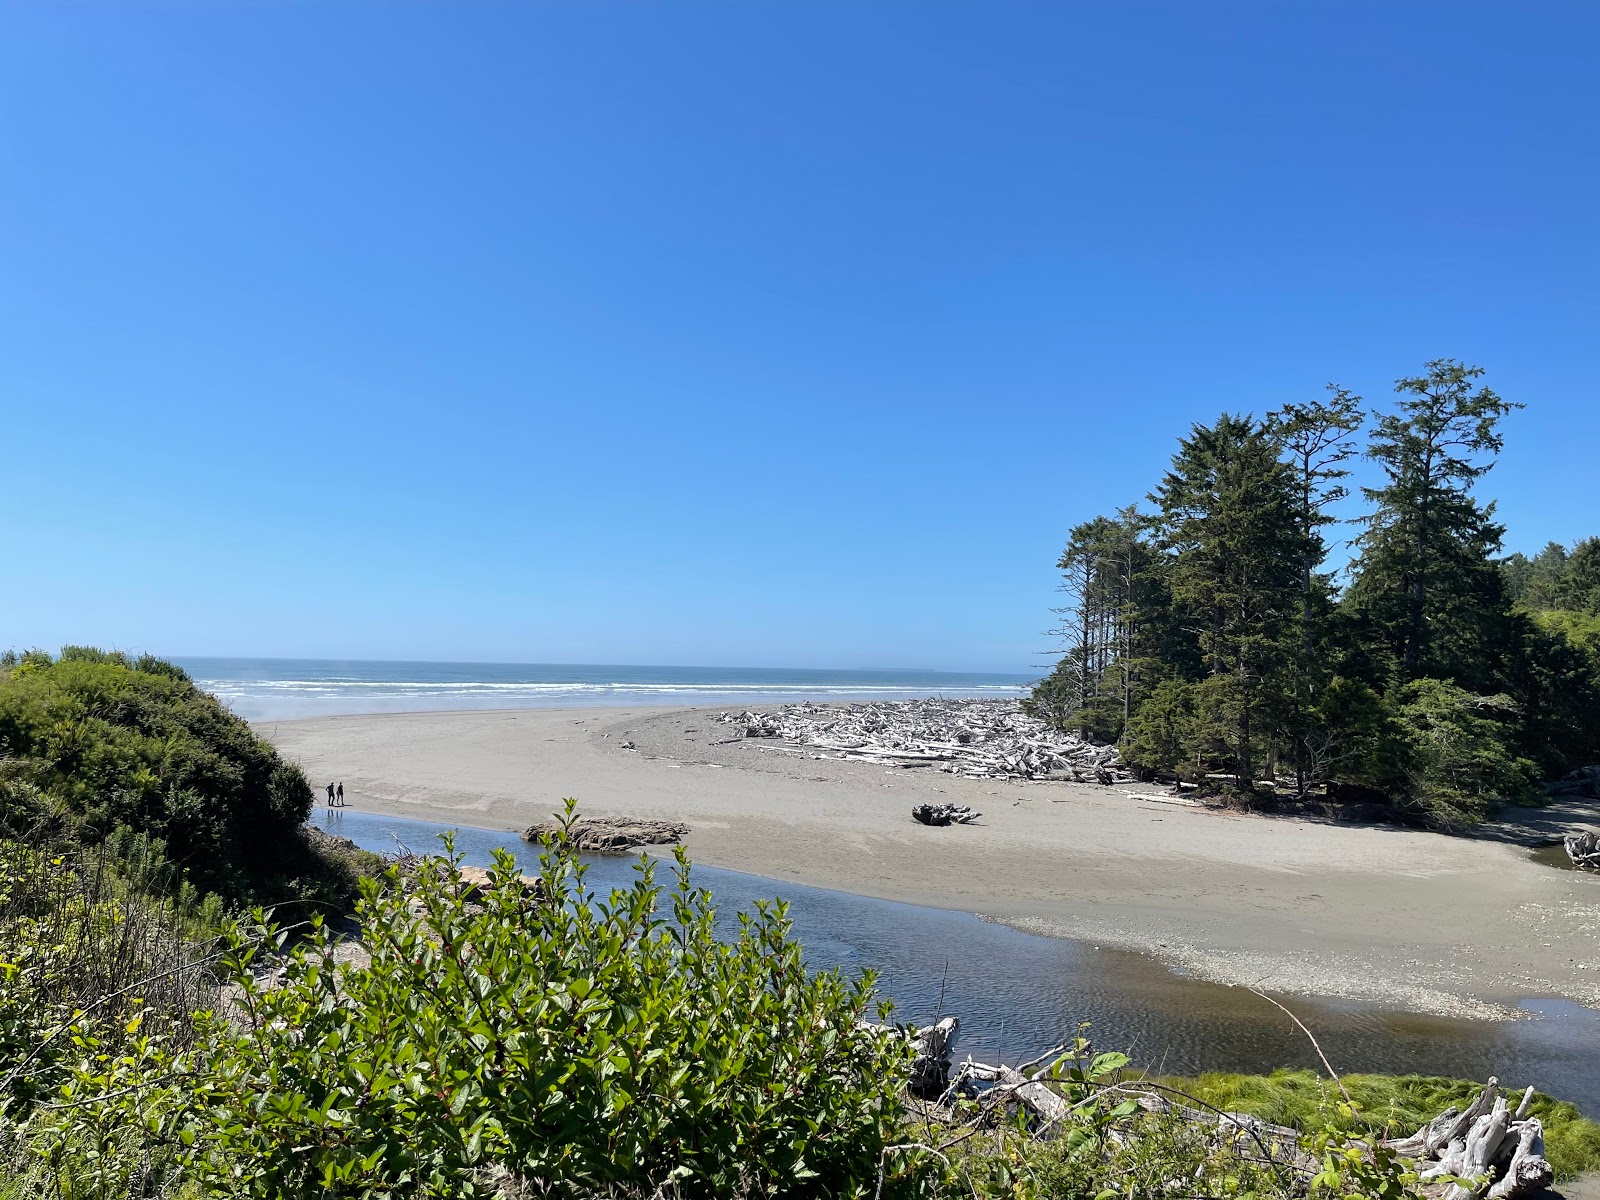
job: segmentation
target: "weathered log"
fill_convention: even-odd
[[[948,1088],[952,1045],[959,1029],[960,1020],[952,1015],[919,1030],[912,1039],[916,1052],[910,1070],[909,1087],[913,1094],[924,1099],[932,1099],[941,1095]]]
[[[627,853],[645,846],[674,843],[689,831],[689,827],[681,822],[622,817],[581,818],[567,827],[567,834],[573,846],[580,851],[595,853]],[[564,827],[561,822],[553,821],[532,825],[523,833],[523,840],[537,843],[543,835],[556,833]]]
[[[1554,1170],[1544,1157],[1544,1145],[1542,1135],[1542,1123],[1535,1117],[1521,1122],[1515,1151],[1502,1178],[1491,1186],[1487,1194],[1490,1200],[1514,1200],[1518,1197],[1535,1194],[1549,1186],[1554,1178]]]
[[[1584,869],[1600,870],[1600,833],[1590,831],[1579,834],[1566,835],[1562,841],[1569,859],[1577,866]]]
[[[1443,1194],[1443,1200],[1465,1200],[1484,1192],[1494,1200],[1530,1195],[1549,1183],[1554,1173],[1543,1157],[1542,1125],[1530,1115],[1535,1089],[1527,1087],[1513,1115],[1505,1097],[1500,1094],[1498,1080],[1493,1078],[1464,1112],[1451,1106],[1409,1137],[1385,1143],[1403,1156],[1417,1160],[1420,1180],[1427,1181],[1452,1176],[1486,1181],[1474,1187],[1452,1183]]]
[[[1505,1099],[1501,1096],[1496,1098],[1492,1110],[1476,1121],[1467,1136],[1459,1164],[1453,1164],[1450,1174],[1471,1178],[1487,1176],[1490,1172],[1490,1165],[1497,1156],[1509,1124],[1509,1116]],[[1453,1183],[1445,1193],[1444,1200],[1468,1200],[1477,1194],[1477,1189]],[[1424,1173],[1422,1177],[1427,1178],[1431,1173]]]
[[[1050,1068],[1045,1066],[1028,1075],[1010,1066],[979,1063],[969,1058],[962,1065],[949,1090],[956,1091],[970,1081],[991,1083],[995,1085],[984,1097],[991,1103],[1016,1103],[1047,1123],[1065,1119],[1070,1110],[1065,1100],[1040,1080]]]
[[[1557,780],[1544,783],[1543,788],[1547,796],[1581,796],[1600,799],[1600,765],[1592,765],[1576,769]]]
[[[964,824],[976,821],[982,814],[968,807],[949,804],[935,805],[922,804],[912,807],[912,817],[921,824],[932,826],[947,826],[953,824]]]

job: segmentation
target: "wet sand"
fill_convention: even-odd
[[[518,831],[577,796],[585,813],[680,819],[692,827],[685,843],[695,861],[825,888],[981,914],[1025,929],[1151,953],[1181,970],[1222,983],[1255,984],[1277,991],[1368,1000],[1440,1015],[1499,1017],[1523,997],[1556,997],[1600,1009],[1600,878],[1541,865],[1510,837],[1600,820],[1595,805],[1544,809],[1470,840],[1408,830],[1207,811],[1111,788],[1055,783],[957,779],[947,774],[784,754],[765,739],[737,740],[711,709],[610,709],[402,714],[264,723],[260,731],[305,767],[315,786],[342,779],[349,802],[362,810]],[[968,804],[986,814],[976,825],[926,829],[909,819],[912,804],[945,801]]]

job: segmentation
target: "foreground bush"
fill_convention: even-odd
[[[282,959],[282,977],[270,986],[258,980],[267,930],[236,936],[226,967],[237,990],[242,1029],[218,1017],[184,1068],[187,1110],[163,1132],[183,1143],[190,1177],[232,1196],[342,1195],[464,1197],[501,1194],[514,1181],[528,1193],[569,1195],[612,1190],[685,1196],[847,1195],[871,1191],[882,1151],[896,1128],[905,1043],[860,1026],[872,1005],[871,978],[849,984],[836,973],[807,974],[781,904],[743,916],[736,941],[716,941],[709,893],[691,888],[684,860],[669,895],[643,866],[634,885],[603,900],[588,894],[576,855],[559,837],[545,853],[537,888],[523,884],[509,855],[501,853],[482,892],[464,893],[454,860],[426,860],[406,886],[368,884],[360,915],[370,963],[338,962],[326,927]]]
[[[1127,1056],[1077,1044],[1037,1074],[1068,1108],[1048,1126],[1009,1107],[1004,1087],[937,1111],[907,1107],[908,1041],[870,1026],[872,981],[806,972],[782,906],[758,906],[726,941],[715,940],[710,895],[692,887],[681,856],[674,886],[660,887],[644,866],[632,886],[598,898],[564,834],[548,843],[537,880],[525,880],[503,854],[485,884],[464,886],[454,859],[431,859],[364,884],[359,942],[339,941],[318,918],[304,937],[257,918],[213,944],[190,940],[194,917],[143,898],[120,877],[0,844],[0,1067],[0,1198],[199,1200],[208,1197],[609,1197],[896,1197],[900,1200],[1161,1197],[1419,1196],[1412,1166],[1371,1148],[1374,1132],[1407,1133],[1475,1086],[1437,1079],[1348,1078],[1354,1106],[1308,1072],[1159,1081],[1129,1073]],[[1552,1162],[1568,1174],[1600,1157],[1600,1130],[1568,1106],[1540,1099]],[[1284,1147],[1215,1120],[1215,1109],[1247,1111],[1304,1132]]]

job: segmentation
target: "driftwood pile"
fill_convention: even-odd
[[[795,703],[768,712],[722,712],[718,719],[737,728],[745,738],[778,739],[789,752],[819,751],[829,757],[906,768],[929,768],[971,778],[1059,779],[1107,784],[1130,777],[1118,769],[1116,747],[1096,745],[1060,731],[1023,713],[1017,700],[930,700],[821,704]]]
[[[967,806],[950,804],[931,805],[923,804],[912,807],[912,817],[921,824],[932,826],[947,826],[953,824],[965,824],[975,822],[982,814]]]
[[[1592,832],[1566,835],[1563,840],[1567,855],[1576,866],[1582,869],[1600,871],[1600,833]]]
[[[1555,1171],[1544,1157],[1542,1122],[1529,1114],[1535,1093],[1529,1086],[1513,1113],[1494,1077],[1464,1111],[1452,1105],[1412,1135],[1383,1145],[1416,1164],[1421,1181],[1438,1183],[1440,1200],[1517,1200],[1535,1195],[1552,1183]],[[1074,1110],[1053,1083],[1053,1070],[1066,1049],[1059,1045],[1028,1063],[1016,1067],[975,1062],[970,1056],[952,1072],[952,1045],[961,1023],[951,1016],[908,1034],[916,1051],[907,1086],[911,1094],[954,1116],[958,1098],[977,1098],[984,1113],[1020,1108],[1027,1113],[1035,1137],[1057,1136]],[[1267,1123],[1251,1115],[1201,1107],[1203,1103],[1150,1079],[1118,1079],[1098,1086],[1135,1101],[1140,1112],[1171,1115],[1244,1149],[1256,1161],[1309,1175],[1319,1164],[1301,1147],[1299,1131]]]
[[[689,831],[688,826],[679,822],[622,817],[580,818],[568,828],[568,836],[573,846],[582,853],[629,853],[644,846],[675,843]],[[538,842],[544,834],[554,834],[562,828],[561,822],[551,821],[530,826],[522,836],[525,841]]]
[[[1577,769],[1558,779],[1544,784],[1543,789],[1548,797],[1572,796],[1600,799],[1600,765],[1592,765]]]
[[[1528,1087],[1513,1115],[1493,1076],[1484,1090],[1464,1112],[1452,1106],[1410,1137],[1385,1143],[1399,1154],[1429,1165],[1419,1173],[1423,1181],[1445,1177],[1488,1177],[1488,1188],[1475,1190],[1453,1183],[1444,1194],[1443,1200],[1466,1200],[1479,1194],[1497,1200],[1535,1193],[1551,1184],[1555,1172],[1545,1159],[1541,1121],[1529,1115],[1535,1089]]]

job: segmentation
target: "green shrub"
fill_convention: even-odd
[[[91,846],[107,842],[125,829],[161,843],[172,866],[170,887],[186,880],[199,890],[246,902],[305,900],[335,906],[354,902],[352,881],[332,872],[299,832],[313,801],[305,775],[211,696],[197,689],[180,668],[147,656],[131,662],[125,655],[69,646],[54,660],[39,651],[7,656],[0,671],[0,833],[14,838],[63,837]]]
[[[1171,774],[1194,757],[1194,745],[1199,727],[1194,684],[1169,678],[1160,682],[1135,711],[1128,725],[1127,740],[1121,751],[1122,759],[1130,765],[1154,774]]]
[[[1439,679],[1422,679],[1406,686],[1400,691],[1396,720],[1401,742],[1397,756],[1402,764],[1398,792],[1402,802],[1429,822],[1443,828],[1462,828],[1482,821],[1493,802],[1519,799],[1532,793],[1536,766],[1513,750],[1513,724],[1518,713],[1508,696],[1479,696]]]
[[[871,977],[849,984],[835,972],[808,975],[782,905],[758,905],[730,943],[715,940],[710,895],[692,887],[681,852],[676,884],[668,897],[645,865],[633,885],[603,900],[588,894],[576,854],[559,835],[544,853],[537,890],[524,886],[509,855],[498,853],[490,885],[471,897],[461,894],[455,860],[426,860],[405,889],[395,875],[387,892],[369,881],[360,912],[371,964],[339,963],[326,927],[286,955],[275,987],[258,980],[268,930],[237,938],[227,964],[247,1024],[243,1032],[216,1018],[186,1071],[187,1113],[168,1131],[183,1140],[192,1177],[230,1196],[478,1196],[520,1179],[531,1194],[569,1195],[608,1191],[700,1197],[756,1195],[844,1196],[871,1192],[883,1151],[897,1128],[906,1041],[860,1025],[872,1006]]]

